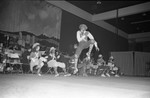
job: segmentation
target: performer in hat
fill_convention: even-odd
[[[55,77],[59,76],[59,74],[57,70],[58,67],[62,68],[65,74],[64,76],[69,76],[72,74],[68,74],[66,71],[66,64],[62,62],[58,62],[57,59],[61,56],[57,55],[56,54],[56,48],[52,47],[51,46],[49,53],[49,55],[51,59],[50,60],[49,59],[47,63],[48,67],[54,68],[55,73]]]
[[[110,77],[109,72],[109,68],[110,67],[106,66],[106,62],[103,58],[103,56],[104,55],[100,54],[98,56],[97,63],[98,67],[99,65],[99,71],[101,71],[101,77],[106,77],[106,76]]]
[[[112,74],[116,77],[119,77],[119,68],[115,65],[114,58],[113,56],[110,56],[108,62],[107,66],[109,67],[110,74]]]
[[[90,55],[93,48],[93,46],[95,46],[97,51],[99,51],[99,49],[97,45],[97,43],[94,39],[93,35],[88,31],[87,32],[88,27],[84,24],[81,24],[79,27],[80,30],[77,31],[77,36],[78,46],[75,53],[75,67],[74,74],[78,72],[77,64],[78,62],[78,58],[79,58],[82,51],[83,50],[87,48],[89,48],[89,50],[86,54],[90,60]]]
[[[40,44],[39,43],[35,43],[34,45],[33,43],[32,49],[30,55],[30,61],[31,59],[30,64],[30,69],[32,73],[33,71],[33,67],[36,66],[38,67],[36,67],[38,70],[38,75],[41,76],[40,71],[42,67],[44,64],[42,60],[41,58],[40,60],[41,54],[39,51],[40,49]]]

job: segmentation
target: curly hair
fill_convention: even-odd
[[[80,24],[79,27],[79,29],[84,28],[86,30],[89,28],[84,24]]]

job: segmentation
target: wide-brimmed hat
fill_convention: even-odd
[[[40,44],[38,43],[34,43],[32,47],[33,48],[38,47],[36,46],[40,46]]]
[[[112,56],[110,56],[110,59],[114,59],[114,57]]]
[[[80,24],[79,27],[79,29],[84,28],[86,30],[89,28],[84,24]]]
[[[50,50],[50,51],[55,50],[57,49],[55,47],[51,47]]]

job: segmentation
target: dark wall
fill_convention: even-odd
[[[125,38],[118,36],[115,34],[98,26],[83,19],[70,13],[63,10],[62,15],[61,29],[60,42],[60,50],[63,51],[69,51],[71,45],[74,45],[72,44],[77,43],[76,37],[76,33],[78,29],[79,31],[79,25],[83,23],[87,25],[88,26],[88,30],[92,33],[95,39],[98,43],[99,49],[100,47],[100,51],[99,53],[100,53],[105,57],[103,58],[108,59],[109,55],[110,52],[113,51],[127,51],[128,49],[128,42]],[[98,55],[98,51],[94,53]],[[92,51],[95,51],[95,47],[94,50]]]
[[[147,42],[137,42],[129,43],[129,50],[131,51],[135,51],[146,52],[150,52],[150,41],[145,41]]]

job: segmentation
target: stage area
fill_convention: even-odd
[[[80,76],[74,76],[66,77],[62,76],[58,77],[54,77],[54,75],[50,75],[46,74],[39,76],[35,74],[0,74],[0,98],[150,98],[150,78],[148,77],[128,77],[123,76],[118,78],[119,77],[104,77],[106,78],[95,76],[84,77]]]

